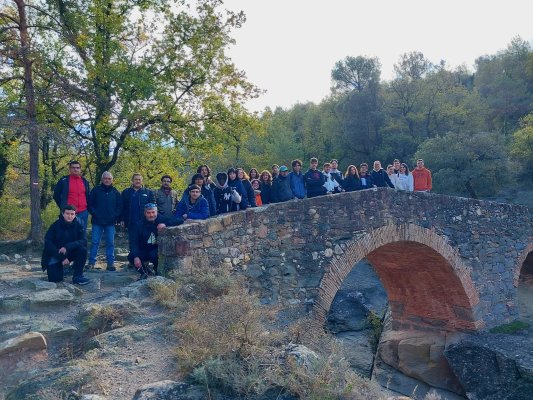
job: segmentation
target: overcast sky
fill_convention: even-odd
[[[225,0],[224,7],[231,10],[243,10],[248,18],[245,25],[233,33],[237,43],[228,53],[240,69],[246,71],[248,79],[268,92],[248,104],[249,109],[258,111],[267,106],[288,108],[297,103],[311,101],[317,103],[330,93],[330,73],[336,61],[352,56],[362,55],[379,58],[382,64],[382,79],[392,79],[393,65],[404,52],[420,51],[434,63],[444,60],[452,67],[464,64],[473,70],[474,60],[481,55],[494,53],[506,47],[513,37],[518,35],[533,44],[533,0],[363,0]]]

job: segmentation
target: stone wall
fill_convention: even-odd
[[[527,207],[432,194],[397,192],[388,188],[347,193],[282,203],[225,215],[168,229],[160,237],[160,255],[166,272],[187,271],[196,264],[226,268],[248,277],[252,288],[265,304],[279,304],[314,311],[317,323],[323,323],[332,301],[344,278],[358,261],[367,256],[378,273],[388,293],[396,326],[442,330],[475,330],[507,322],[517,317],[516,286],[521,266],[533,242],[533,212]]]

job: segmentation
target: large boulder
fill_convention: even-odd
[[[498,334],[484,333],[467,337],[458,343],[451,345],[446,349],[445,354],[451,367],[461,382],[467,393],[468,398],[472,400],[528,400],[533,398],[533,333],[530,329],[519,334]]]
[[[378,355],[382,361],[397,370],[410,377],[414,378],[434,387],[441,388],[462,395],[464,394],[463,387],[455,375],[444,355],[444,350],[446,346],[446,337],[437,333],[424,332],[418,331],[387,331],[382,335],[378,349]]]

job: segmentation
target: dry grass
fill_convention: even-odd
[[[159,303],[176,310],[175,332],[179,343],[176,352],[180,372],[205,388],[209,398],[215,398],[217,393],[235,398],[256,399],[279,395],[284,393],[303,399],[338,399],[369,400],[382,398],[380,391],[376,385],[352,372],[342,354],[341,347],[333,337],[323,332],[317,332],[307,320],[289,328],[279,329],[275,327],[276,310],[260,305],[258,299],[250,294],[246,286],[221,270],[200,271],[181,277],[176,283],[167,285],[155,284],[151,286],[154,296]],[[285,349],[288,344],[296,342],[314,350],[319,355],[313,362],[301,365],[289,357]]]

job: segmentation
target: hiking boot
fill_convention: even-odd
[[[106,270],[109,271],[116,271],[116,266],[115,268],[114,264],[110,263],[112,264],[107,264],[107,266]]]
[[[77,277],[74,277],[72,282],[74,283],[72,284],[82,285],[86,285],[90,283],[90,281],[88,278],[81,276]]]

